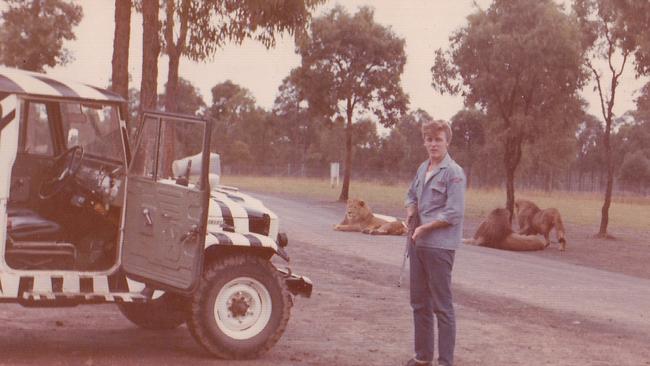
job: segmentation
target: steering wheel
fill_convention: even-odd
[[[66,185],[72,177],[74,177],[79,170],[84,156],[84,151],[82,146],[76,145],[56,157],[52,170],[55,173],[48,179],[43,180],[39,189],[39,197],[44,200],[52,197],[59,193]]]

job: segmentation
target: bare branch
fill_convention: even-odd
[[[610,70],[614,76],[615,72],[614,67],[612,63],[612,56],[614,52],[614,48],[615,44],[614,40],[611,37],[609,28],[607,24],[607,22],[603,15],[601,15],[601,19],[603,20],[603,25],[605,30],[604,34],[607,41],[608,48],[607,55],[608,63]]]
[[[616,75],[617,78],[621,76],[624,70],[624,68],[626,64],[627,59],[631,51],[625,50],[623,52],[623,59],[620,70],[619,71]]]
[[[607,117],[605,109],[605,98],[603,95],[603,93],[600,79],[600,75],[593,65],[589,59],[586,59],[586,63],[593,73],[597,84],[599,95],[601,106],[601,111],[605,120],[607,120]]]

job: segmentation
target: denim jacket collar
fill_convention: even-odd
[[[447,153],[429,179],[431,179],[435,176],[444,168],[448,168],[450,163],[452,160],[449,154],[450,153]],[[423,168],[422,168],[420,173],[421,177],[421,181],[426,184],[428,180],[426,180],[426,174],[430,161],[429,159],[423,163]]]
[[[428,159],[423,162],[418,172],[418,179],[421,183],[417,192],[419,198],[421,197],[423,188],[428,182],[428,181],[432,179],[440,173],[443,169],[447,169],[452,161],[451,156],[447,153],[437,168],[429,178],[430,179],[426,179],[426,174],[430,160]]]

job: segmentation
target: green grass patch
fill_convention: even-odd
[[[245,176],[222,176],[222,184],[262,193],[275,193],[286,194],[299,198],[306,198],[327,201],[334,201],[338,199],[341,187],[330,187],[329,180],[312,178]],[[553,207],[559,209],[565,222],[574,224],[598,226],[600,222],[604,193],[523,191],[517,190],[516,197],[532,200],[542,208]],[[615,196],[609,211],[609,227],[624,228],[639,230],[648,230],[648,219],[650,215],[650,198],[630,196]],[[377,182],[352,180],[349,196],[362,198],[373,206],[388,207],[396,211],[401,209],[409,183],[389,184]],[[485,217],[493,208],[505,206],[506,197],[505,190],[491,189],[471,189],[467,191],[466,204],[466,216],[476,218]]]

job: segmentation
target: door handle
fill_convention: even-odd
[[[182,243],[183,243],[187,240],[194,237],[199,234],[199,229],[198,225],[195,225],[195,224],[191,226],[190,230],[181,236],[180,241]]]
[[[151,218],[149,209],[148,208],[144,208],[146,209],[143,209],[142,214],[143,214],[145,218],[145,222],[147,226],[152,226],[153,224],[153,222]]]

